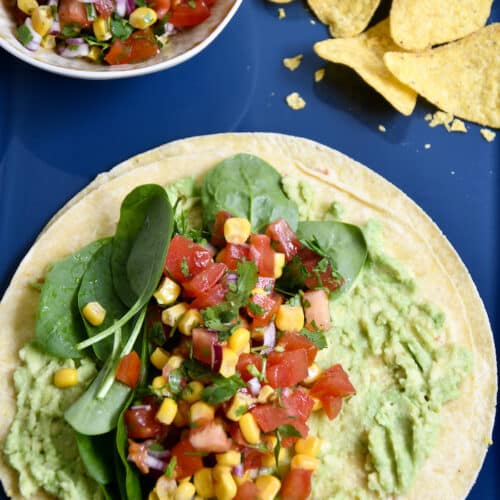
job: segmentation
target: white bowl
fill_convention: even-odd
[[[13,17],[6,7],[4,1],[0,0],[0,46],[16,57],[32,65],[53,73],[76,78],[98,80],[123,78],[143,75],[163,70],[177,65],[193,57],[209,45],[222,31],[240,7],[242,0],[217,0],[211,9],[211,16],[201,24],[172,36],[157,56],[141,63],[136,64],[111,66],[93,64],[83,59],[70,59],[60,56],[53,50],[40,48],[37,52],[28,51],[16,37],[16,27]]]

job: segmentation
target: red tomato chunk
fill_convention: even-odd
[[[254,261],[258,269],[258,275],[266,277],[274,277],[274,252],[270,244],[271,240],[268,236],[259,234],[250,234],[250,242],[249,259]]]
[[[309,366],[314,362],[316,355],[318,351],[318,347],[314,343],[309,340],[303,335],[299,333],[293,332],[287,332],[279,339],[278,345],[284,347],[285,351],[293,351],[299,349],[305,349],[307,353],[308,360]]]
[[[272,388],[285,387],[291,387],[301,382],[307,377],[309,365],[307,351],[303,348],[288,352],[273,352],[268,356],[266,374],[269,384]]]
[[[202,22],[210,16],[210,9],[204,0],[180,0],[172,10],[172,15],[168,22],[172,24],[176,27],[187,27],[194,26]]]
[[[125,412],[124,417],[128,435],[130,438],[139,439],[144,439],[153,438],[159,435],[162,431],[163,426],[155,417],[158,410],[157,405],[148,404],[132,407]]]
[[[172,239],[170,243],[166,259],[165,274],[170,274],[174,281],[182,283],[188,281],[197,274],[203,270],[213,261],[209,251],[201,245],[197,244],[185,237],[180,235],[175,235]]]
[[[140,376],[141,365],[141,361],[138,355],[134,350],[128,354],[120,359],[116,373],[115,378],[119,381],[131,388],[133,388],[136,386]]]
[[[271,239],[273,241],[275,249],[279,252],[285,254],[286,261],[289,262],[298,252],[301,246],[295,234],[287,222],[282,217],[268,226],[266,233]]]
[[[222,263],[216,263],[210,262],[207,267],[197,274],[189,281],[185,282],[183,285],[184,294],[189,297],[197,297],[205,293],[215,285],[222,277],[227,270],[227,266]]]
[[[203,468],[203,464],[202,457],[198,454],[198,450],[194,448],[187,438],[179,442],[172,450],[172,456],[176,458],[176,462],[175,475],[177,480],[179,480],[192,475]]]
[[[233,216],[229,212],[225,211],[220,211],[216,213],[214,224],[212,229],[211,240],[212,245],[219,248],[224,246],[226,242],[224,235],[224,227],[225,221]]]
[[[311,492],[311,481],[312,471],[303,469],[290,469],[283,480],[280,492],[280,498],[288,500],[307,500]]]
[[[109,65],[132,64],[142,62],[156,56],[159,52],[159,48],[158,43],[154,35],[150,29],[140,30],[133,32],[127,40],[122,40],[118,39],[114,41],[104,59]]]

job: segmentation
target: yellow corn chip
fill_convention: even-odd
[[[403,114],[408,115],[412,113],[416,103],[417,93],[396,79],[386,67],[383,61],[384,53],[400,49],[392,40],[389,33],[389,20],[386,19],[355,38],[343,39],[330,39],[316,43],[314,49],[319,56],[331,62],[345,64],[353,69],[371,86],[383,96],[399,111]]]
[[[298,110],[302,109],[306,106],[306,102],[304,100],[297,92],[293,92],[286,97],[286,101],[289,107],[294,110]]]
[[[480,132],[483,137],[487,142],[491,142],[495,139],[496,135],[496,133],[488,129],[480,129]]]
[[[349,37],[354,36],[362,32],[367,26],[380,2],[380,0],[308,0],[309,5],[321,22],[330,26],[330,31],[333,37]]]
[[[395,42],[406,50],[420,51],[435,45],[457,40],[475,31],[485,25],[490,13],[493,0],[394,0],[390,12],[391,34]]]
[[[300,65],[303,57],[303,54],[298,54],[297,56],[286,58],[284,58],[282,62],[285,67],[291,71],[293,71],[297,69]]]
[[[391,72],[399,79],[442,110],[470,121],[496,128],[500,127],[500,22],[483,28],[461,40],[435,49],[430,49],[421,53],[389,52],[384,57],[384,61]]]

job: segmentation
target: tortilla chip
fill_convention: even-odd
[[[457,42],[419,53],[390,52],[384,55],[384,61],[394,76],[441,109],[454,115],[479,124],[496,128],[500,127],[500,96],[499,92],[500,72],[500,22],[488,26]]]
[[[354,70],[372,87],[383,96],[399,111],[405,115],[411,115],[416,104],[417,94],[410,88],[403,84],[392,75],[383,62],[383,55],[389,51],[400,50],[390,37],[389,30],[389,20],[386,19],[368,30],[358,37],[347,39],[330,39],[316,43],[314,49],[319,56],[331,62],[345,64]]]
[[[496,136],[496,133],[488,129],[486,129],[482,128],[481,130],[480,128],[480,133],[484,139],[488,142],[493,142]]]
[[[435,45],[457,40],[475,31],[485,25],[490,13],[493,0],[394,0],[390,11],[391,33],[395,42],[406,50],[420,51]]]
[[[369,23],[375,11],[380,3],[380,0],[308,0],[309,5],[321,22],[330,26],[330,32],[333,37],[349,37],[354,36],[362,32]]]

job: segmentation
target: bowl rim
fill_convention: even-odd
[[[221,21],[209,35],[199,43],[188,50],[172,58],[149,66],[120,70],[98,71],[92,71],[84,69],[66,68],[59,66],[53,65],[47,62],[36,59],[25,53],[15,46],[10,44],[0,36],[0,47],[15,57],[33,66],[55,74],[72,78],[91,80],[101,80],[120,79],[146,75],[174,67],[190,59],[198,54],[214,41],[232,19],[244,0],[234,0],[234,3]]]

